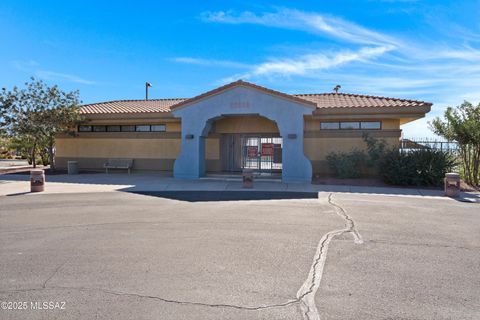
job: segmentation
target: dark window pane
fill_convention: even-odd
[[[150,130],[150,125],[137,125],[135,131],[140,132],[149,132]]]
[[[105,132],[106,130],[106,126],[93,126],[93,131],[96,132]]]
[[[124,132],[131,132],[135,131],[135,126],[133,125],[122,125],[121,127],[121,131]]]
[[[92,130],[92,126],[82,125],[78,127],[78,131],[81,132],[91,132]]]
[[[373,122],[361,122],[361,128],[364,129],[381,129],[381,122],[377,121]]]
[[[109,125],[111,126],[107,126],[107,131],[110,132],[119,132],[120,130],[120,126],[118,125]]]
[[[163,124],[159,125],[151,125],[151,131],[160,132],[165,132],[166,130],[166,126]]]
[[[343,129],[360,129],[360,123],[358,122],[340,122],[340,128]]]
[[[321,122],[320,128],[323,130],[332,130],[339,129],[339,123],[337,122]]]

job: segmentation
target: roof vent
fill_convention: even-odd
[[[145,95],[145,100],[148,100],[148,88],[153,86],[148,82],[146,82],[145,85],[146,90]]]

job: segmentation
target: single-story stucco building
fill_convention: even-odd
[[[421,101],[342,93],[304,94],[286,94],[240,80],[191,98],[181,99],[126,100],[96,103],[81,106],[81,112],[87,121],[78,127],[76,136],[60,135],[56,143],[56,161],[59,168],[66,168],[68,160],[77,160],[81,169],[102,170],[105,162],[112,158],[125,158],[134,159],[133,170],[152,170],[171,171],[176,178],[196,179],[210,172],[240,172],[248,167],[257,171],[281,173],[283,182],[310,181],[313,174],[328,174],[326,155],[332,152],[347,151],[366,148],[362,136],[365,131],[374,137],[381,138],[391,145],[398,145],[401,134],[400,125],[424,117],[433,104]]]

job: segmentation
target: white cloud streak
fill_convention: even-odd
[[[309,72],[332,68],[355,61],[365,61],[369,59],[377,57],[393,49],[393,46],[382,46],[380,47],[365,47],[355,52],[347,51],[334,54],[330,56],[322,53],[305,55],[292,59],[278,59],[262,63],[253,67],[253,71],[245,77],[268,75],[305,75]]]
[[[314,12],[306,12],[293,9],[280,9],[273,12],[262,13],[223,11],[202,13],[201,18],[206,23],[239,24],[248,24],[308,32],[334,41],[337,45],[343,43],[348,48],[334,52],[321,50],[308,54],[293,54],[289,56],[266,58],[263,62],[251,64],[245,73],[238,73],[222,80],[222,84],[239,78],[252,79],[267,78],[272,84],[277,77],[281,77],[280,86],[290,86],[313,92],[321,92],[325,90],[325,84],[331,85],[339,83],[350,92],[418,99],[437,103],[426,119],[442,114],[445,106],[460,104],[465,98],[477,104],[480,99],[480,50],[477,46],[480,36],[472,31],[466,34],[464,30],[448,37],[456,39],[454,43],[442,41],[437,37],[421,42],[415,38],[396,37],[372,30],[337,17]],[[408,136],[422,136],[429,132],[425,120],[406,125]],[[195,63],[191,60],[184,63]]]
[[[94,81],[84,79],[75,75],[70,74],[60,73],[52,71],[44,70],[39,70],[35,72],[36,76],[48,80],[54,80],[71,82],[80,84],[84,84],[89,85],[97,83]]]
[[[231,11],[205,12],[201,15],[202,21],[211,22],[235,24],[256,24],[271,27],[284,28],[309,32],[319,34],[326,35],[334,39],[355,43],[373,45],[398,45],[399,41],[393,38],[375,31],[373,31],[342,19],[316,13],[305,12],[293,9],[281,9],[276,12],[270,13],[257,14],[247,11],[237,14]]]
[[[195,65],[208,66],[217,66],[235,68],[248,68],[251,66],[250,65],[238,62],[226,60],[205,59],[201,58],[187,57],[176,57],[169,60],[179,63],[191,64]]]
[[[11,61],[11,65],[18,70],[32,74],[40,78],[47,80],[63,81],[75,83],[80,84],[91,85],[97,83],[94,81],[88,80],[72,74],[62,73],[57,72],[49,70],[44,70],[40,68],[40,64],[33,60],[23,61],[15,60]]]

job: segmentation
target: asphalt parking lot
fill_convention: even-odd
[[[255,200],[235,199],[223,193],[221,201],[193,194],[183,198],[176,193],[138,194],[123,192],[68,194],[22,194],[0,197],[0,301],[28,302],[27,310],[0,310],[0,319],[480,319],[480,205],[443,198],[323,192],[312,197],[310,193],[273,200],[257,194]],[[44,302],[58,303],[53,310],[37,308]]]

